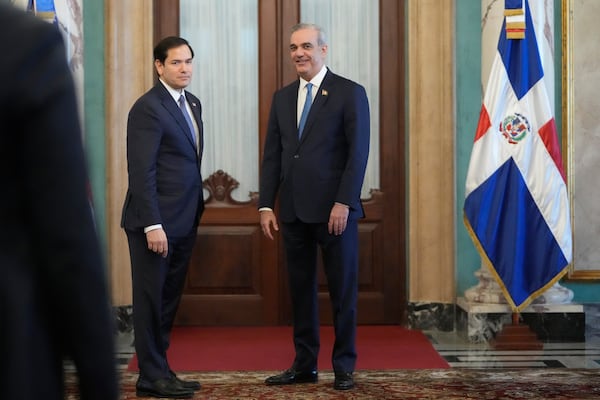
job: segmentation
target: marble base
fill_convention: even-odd
[[[113,311],[115,318],[115,328],[118,333],[128,333],[133,331],[133,308],[130,304],[129,306],[119,306],[113,307]]]
[[[584,305],[585,312],[586,316],[586,342],[595,343],[600,343],[600,303],[589,303]]]
[[[521,318],[523,323],[528,325],[537,335],[539,340],[546,342],[585,342],[585,314],[583,305],[572,303],[568,304],[533,304],[521,312]],[[476,343],[487,342],[494,338],[497,333],[501,331],[504,324],[512,324],[512,309],[506,304],[479,303],[469,302],[462,297],[457,299],[457,331],[471,342]]]
[[[407,316],[407,324],[409,329],[426,330],[436,330],[449,332],[454,330],[455,308],[454,304],[441,303],[413,302],[408,303]]]

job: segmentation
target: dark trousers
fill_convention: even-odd
[[[132,271],[133,305],[133,317],[135,341],[135,347],[140,373],[140,380],[150,382],[170,376],[171,370],[167,360],[167,352],[170,342],[170,335],[185,281],[189,263],[196,238],[195,231],[186,237],[178,238],[168,237],[169,248],[168,256],[164,258],[148,249],[147,245],[146,236],[143,232],[126,231],[129,243]]]
[[[317,369],[317,362],[320,345],[319,334],[317,255],[317,246],[320,246],[323,258],[324,270],[327,280],[332,310],[335,339],[332,357],[332,365],[335,372],[353,372],[357,358],[355,344],[356,339],[358,259],[358,225],[356,220],[349,220],[343,235],[337,236],[328,233],[326,223],[308,224],[297,220],[294,222],[281,224],[287,257],[287,263],[293,312],[295,356],[294,367],[298,370],[305,371]]]

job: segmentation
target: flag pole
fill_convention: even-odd
[[[512,324],[515,325],[519,325],[519,321],[520,313],[516,312],[513,312],[512,315]]]

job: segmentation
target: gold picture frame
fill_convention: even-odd
[[[562,145],[566,170],[570,204],[573,244],[573,257],[567,276],[568,280],[600,280],[600,208],[598,200],[600,193],[600,124],[600,98],[597,93],[600,82],[600,43],[597,38],[600,37],[600,24],[596,21],[600,11],[600,0],[561,0],[562,28]]]

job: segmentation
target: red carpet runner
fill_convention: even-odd
[[[294,356],[291,327],[279,326],[275,327],[177,327],[173,330],[171,344],[168,355],[171,368],[176,371],[271,371],[287,369],[291,364]],[[437,353],[428,340],[420,331],[410,330],[397,326],[359,326],[357,333],[357,370],[414,369],[426,369],[449,368],[448,363]],[[321,330],[321,348],[319,358],[319,370],[331,370],[331,354],[334,336],[332,326],[323,326]],[[128,366],[128,371],[137,371],[137,360],[134,355]]]

